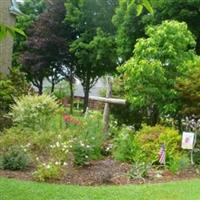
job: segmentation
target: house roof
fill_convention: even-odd
[[[11,0],[11,5],[10,9],[9,9],[11,14],[17,15],[21,15],[23,13],[19,10],[16,0]]]

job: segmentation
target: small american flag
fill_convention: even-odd
[[[166,161],[166,151],[165,146],[166,145],[162,144],[160,149],[159,156],[159,162],[161,165],[165,165]]]

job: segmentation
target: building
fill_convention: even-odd
[[[15,26],[16,18],[17,15],[21,14],[21,13],[17,6],[16,0],[0,0],[0,24],[5,24],[11,26]],[[0,42],[0,73],[7,74],[9,73],[9,68],[11,68],[12,59],[13,43],[13,38],[10,36],[7,37],[7,38]]]

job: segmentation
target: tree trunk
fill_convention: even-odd
[[[74,101],[74,97],[73,84],[73,76],[71,72],[70,77],[69,83],[70,85],[70,113],[73,114]]]
[[[51,93],[53,93],[55,88],[55,84],[54,80],[52,80],[51,91]]]
[[[43,80],[39,82],[38,89],[38,94],[41,95],[43,94]]]
[[[38,87],[38,94],[41,95],[42,95],[43,91],[43,87],[44,86],[40,85]]]
[[[89,101],[89,93],[90,89],[89,86],[85,86],[87,87],[84,89],[84,99],[83,112],[84,114],[86,112],[88,107]]]
[[[109,103],[105,103],[104,109],[103,120],[103,127],[104,133],[107,137],[108,136],[109,128],[109,119],[110,107]],[[107,98],[111,98],[112,96],[112,81],[110,77],[107,77],[107,91],[106,96]]]
[[[84,89],[84,102],[83,109],[83,113],[85,113],[88,107],[89,102],[89,98],[90,86],[90,74],[88,73],[87,75],[85,84],[83,85]]]
[[[157,105],[155,104],[154,103],[151,107],[150,123],[151,126],[155,126],[159,121],[159,110]]]

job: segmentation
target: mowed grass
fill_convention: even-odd
[[[4,178],[0,178],[0,200],[200,200],[200,180],[196,180],[177,182],[163,184],[145,185],[111,186],[90,187],[72,186],[61,185],[47,184],[19,181]]]

